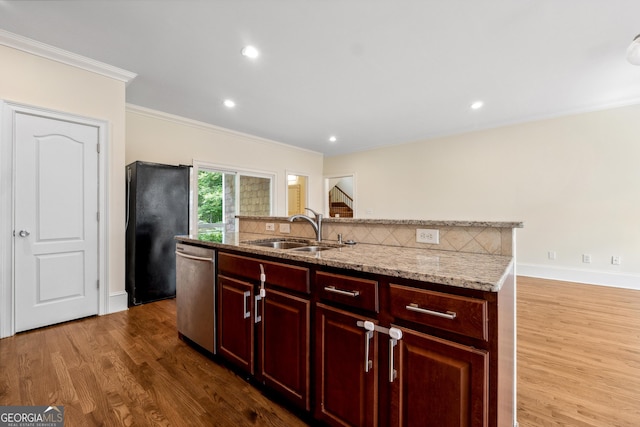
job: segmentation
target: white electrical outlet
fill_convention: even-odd
[[[614,265],[619,265],[621,264],[621,260],[620,256],[615,256],[614,254],[611,259],[611,264]]]
[[[582,257],[582,262],[585,263],[591,263],[592,261],[591,255],[589,254],[583,254]]]
[[[280,223],[279,225],[279,229],[280,233],[289,233],[291,232],[289,223]]]
[[[556,251],[549,251],[548,254],[548,259],[551,260],[556,260],[557,258],[557,256]]]
[[[273,223],[266,223],[266,231],[275,231],[275,224]]]
[[[416,229],[416,242],[421,243],[435,244],[439,244],[439,229]]]

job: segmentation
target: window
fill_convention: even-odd
[[[198,184],[193,186],[198,190],[193,199],[193,214],[194,218],[192,234],[197,234],[201,240],[222,241],[223,232],[237,232],[237,224],[236,215],[261,216],[268,216],[272,215],[274,175],[243,170],[229,170],[207,164],[194,162],[194,174]]]

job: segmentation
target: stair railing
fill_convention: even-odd
[[[339,186],[334,186],[329,192],[330,215],[335,217],[336,213],[342,217],[353,217],[353,198],[346,194]]]

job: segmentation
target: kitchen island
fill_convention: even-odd
[[[278,222],[281,218],[252,218],[244,220],[260,224],[242,228],[243,218],[239,233],[227,233],[217,242],[204,241],[194,236],[177,236],[178,242],[217,249],[216,331],[217,335],[217,356],[312,418],[329,425],[514,426],[514,294],[515,290],[514,259],[500,248],[485,244],[496,254],[365,243],[339,246],[331,233],[364,224],[337,220],[322,239],[333,247],[316,253],[257,246],[256,241],[309,238],[293,228],[286,236],[255,231],[269,229],[259,222]],[[450,227],[470,227],[472,237],[494,233],[493,228],[522,227],[519,223],[448,223],[387,221],[373,223],[373,227]]]

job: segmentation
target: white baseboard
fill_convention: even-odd
[[[640,275],[605,272],[601,271],[572,269],[529,264],[525,264],[517,263],[517,275],[532,277],[597,285],[639,290],[640,290]]]
[[[111,293],[109,297],[109,314],[118,312],[128,310],[128,295],[126,291],[121,291],[119,292]]]

